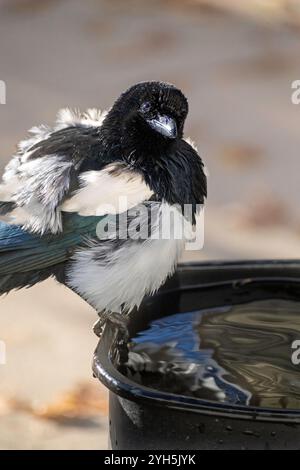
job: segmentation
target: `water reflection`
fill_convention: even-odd
[[[137,382],[165,391],[223,402],[235,403],[278,408],[300,408],[300,366],[293,365],[291,361],[291,344],[296,339],[300,339],[300,302],[270,300],[195,312],[172,315],[152,322],[146,330],[141,332],[134,338],[129,346],[129,359],[127,365],[127,373]]]

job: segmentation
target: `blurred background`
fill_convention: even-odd
[[[15,150],[15,145],[32,125],[53,123],[58,109],[67,106],[84,110],[89,107],[107,108],[126,87],[143,80],[162,80],[171,82],[182,88],[189,100],[190,111],[185,133],[194,140],[209,169],[209,195],[205,217],[205,248],[200,252],[188,252],[184,259],[297,258],[300,253],[299,177],[300,167],[300,107],[291,103],[292,82],[300,78],[300,0],[84,0],[0,0],[0,79],[6,82],[6,105],[0,105],[0,171]],[[0,302],[0,338],[7,346],[7,364],[0,366],[0,449],[104,449],[107,444],[107,394],[91,376],[92,354],[97,342],[91,330],[96,314],[74,294],[50,280],[31,289],[10,294]]]

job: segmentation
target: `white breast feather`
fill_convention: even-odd
[[[129,209],[148,199],[152,196],[153,192],[146,184],[140,174],[133,171],[124,169],[116,177],[112,172],[118,165],[111,164],[101,171],[89,171],[84,173],[80,176],[81,188],[61,206],[61,210],[68,212],[76,212],[81,215],[103,215],[108,213],[115,214]]]

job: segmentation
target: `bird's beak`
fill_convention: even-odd
[[[152,129],[153,129],[165,137],[167,137],[173,139],[177,137],[177,128],[176,121],[172,118],[166,115],[158,115],[156,118],[147,120],[148,123]]]

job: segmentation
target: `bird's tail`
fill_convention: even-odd
[[[0,275],[0,296],[4,294],[9,293],[11,290],[20,289],[24,287],[30,287],[37,283],[42,281],[46,279],[50,276],[54,274],[52,270],[43,270],[38,272],[22,273],[17,273],[4,275]]]

